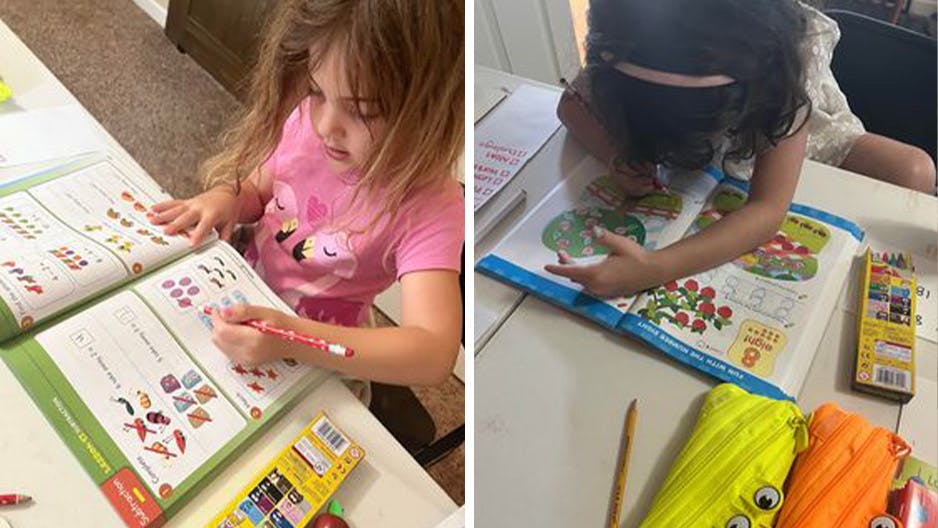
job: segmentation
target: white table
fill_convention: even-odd
[[[479,526],[599,526],[605,524],[625,411],[630,398],[640,398],[640,415],[630,469],[622,526],[637,526],[689,434],[705,393],[718,382],[640,343],[611,333],[590,322],[476,273],[476,318],[493,317],[504,319],[477,343],[475,371],[475,442],[476,519]],[[799,202],[813,205],[857,221],[873,240],[885,240],[910,249],[923,248],[937,239],[938,199],[811,162],[806,162],[795,198]],[[860,412],[874,423],[895,430],[900,426],[900,405],[851,391],[848,383],[857,328],[847,281],[797,402],[807,412],[830,399],[850,411]],[[528,198],[523,211],[529,211],[587,153],[561,129],[508,186],[527,190]],[[932,380],[938,379],[938,348],[933,342],[917,339],[919,375]],[[514,87],[530,81],[477,66],[476,83],[482,87]],[[520,207],[476,246],[476,259],[483,257],[524,214]],[[902,425],[907,440],[935,438],[936,421]],[[915,403],[938,410],[934,394]],[[926,445],[925,458],[938,459],[938,446]]]
[[[294,408],[274,424],[166,525],[179,527],[204,526],[281,449],[321,410],[326,410],[339,426],[364,447],[367,459],[349,476],[336,495],[346,509],[347,518],[352,526],[434,526],[457,509],[456,505],[371,414],[337,379],[331,378],[301,399]],[[119,518],[4,364],[0,361],[0,398],[5,410],[0,427],[0,489],[31,494],[37,502],[24,507],[4,508],[0,513],[16,526],[54,526],[87,527],[120,526]],[[30,109],[78,103],[75,99],[4,23],[0,20],[0,76],[13,87],[19,106]],[[88,118],[99,131],[117,156],[127,163],[136,163],[89,113]],[[11,169],[5,169],[0,176],[12,174]]]

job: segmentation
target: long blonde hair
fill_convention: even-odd
[[[464,4],[456,0],[284,0],[270,18],[248,89],[247,105],[223,138],[220,152],[203,163],[202,172],[206,188],[228,183],[240,191],[240,182],[263,164],[272,154],[280,140],[283,124],[296,106],[309,92],[308,76],[330,49],[343,53],[347,70],[347,83],[354,96],[373,99],[386,123],[385,131],[358,170],[354,200],[363,192],[371,199],[380,199],[384,210],[394,215],[410,193],[451,178],[464,143]],[[372,228],[379,219],[375,217],[368,226]]]

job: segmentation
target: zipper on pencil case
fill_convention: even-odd
[[[686,482],[692,482],[703,469],[712,469],[717,476],[719,486],[709,488],[711,489],[722,490],[727,479],[726,475],[730,475],[729,479],[735,478],[735,472],[725,473],[725,466],[731,465],[733,461],[732,457],[727,456],[728,462],[717,466],[712,463],[715,455],[728,445],[734,447],[732,454],[736,454],[737,450],[735,445],[722,442],[711,442],[704,454],[696,455],[697,464],[688,469],[688,474],[672,473],[673,478],[668,478],[668,482],[675,479]],[[739,417],[729,417],[726,422],[736,420],[740,421],[729,435],[719,435],[725,438],[732,438],[749,425],[752,418],[765,411],[766,402],[756,401],[754,405]],[[764,436],[757,449],[751,449],[747,448],[746,452],[756,454],[745,457],[742,464],[737,464],[737,467],[742,467],[749,463],[761,453],[762,449],[774,440],[778,434],[789,427],[789,420],[774,426],[770,434],[761,430],[759,436]],[[655,510],[667,514],[681,512],[682,508],[675,508],[675,502],[683,502],[688,497],[679,497],[677,501],[654,506]],[[690,527],[702,509],[698,507],[695,515],[682,517],[690,520],[691,524],[685,524],[680,526]],[[643,525],[648,522],[650,527],[656,522],[660,522],[660,516],[644,520]],[[713,499],[701,503],[706,508]],[[677,528],[675,525],[668,528]],[[720,432],[725,428],[721,427]]]
[[[794,432],[796,427],[804,427],[803,419],[793,416],[793,417],[778,425],[771,430],[771,434],[765,434],[765,436],[755,449],[747,450],[748,453],[756,453],[737,461],[736,465],[732,467],[732,470],[719,480],[719,486],[715,486],[710,489],[717,491],[705,501],[701,503],[703,507],[698,507],[694,513],[687,517],[691,522],[687,524],[683,524],[684,528],[693,528],[693,524],[695,519],[706,511],[714,500],[719,498],[720,492],[724,489],[727,482],[735,478],[736,474],[749,464],[758,456],[782,433],[786,430]],[[797,420],[802,423],[793,426],[792,422]]]
[[[876,471],[861,489],[864,493],[859,493],[853,496],[848,508],[844,508],[837,521],[833,526],[840,526],[847,515],[855,509],[857,505],[865,500],[865,494],[871,490],[875,490],[877,484],[882,484],[875,479],[881,479],[884,472],[890,464],[896,464],[897,460],[908,453],[908,446],[905,445],[899,446],[894,436],[890,435],[889,442],[889,453],[882,455],[882,459],[877,466]],[[887,491],[889,486],[888,484],[891,479],[891,474],[885,478]],[[878,432],[874,428],[873,432],[874,436]]]
[[[740,414],[745,413],[747,417],[760,407],[761,402],[751,400],[741,401],[734,401],[735,395],[730,395],[708,411],[700,416],[699,423],[705,421],[709,415],[722,412],[712,419],[715,424],[720,424],[719,427],[710,427],[708,431],[701,431],[699,437],[692,436],[688,442],[692,444],[694,440],[712,446],[714,438],[721,436],[726,425],[735,420],[737,415],[732,415],[728,416],[723,412],[726,407],[743,403],[752,403],[752,407],[741,410]],[[679,456],[677,460],[682,462],[681,465],[673,467],[669,473],[676,475],[686,470],[687,466],[692,463],[690,457],[685,457]],[[734,434],[741,428],[738,426]]]
[[[845,416],[826,439],[817,438],[811,443],[815,446],[807,453],[803,462],[795,462],[800,466],[812,466],[816,463],[818,458],[826,459],[827,449],[838,447],[835,440],[839,440],[841,435],[847,430],[850,423],[854,416],[849,414],[834,414],[827,419],[835,419],[839,416]],[[807,488],[797,497],[789,497],[796,500],[787,504],[794,514],[800,511],[800,506],[805,499],[815,495],[811,492],[818,488],[823,489],[827,487],[831,481],[822,481],[816,485]],[[793,474],[800,468],[793,467]],[[826,474],[826,469],[819,474]],[[835,465],[832,463],[827,466]]]
[[[807,508],[797,512],[797,516],[788,526],[788,528],[797,528],[815,508],[820,501],[827,499],[830,492],[833,487],[842,483],[842,479],[848,475],[850,470],[859,467],[854,464],[848,463],[843,466],[832,479],[827,482],[820,493],[812,496]],[[858,458],[868,450],[870,445],[876,439],[876,429],[874,428],[864,441],[861,447],[852,458],[854,459]],[[857,502],[854,497],[853,504]],[[832,526],[840,526],[836,524]],[[833,507],[833,505],[828,506]]]
[[[697,438],[693,435],[688,441],[688,445],[702,443],[707,447],[706,456],[696,454],[692,457],[683,452],[678,456],[678,461],[685,461],[679,466],[672,468],[661,489],[669,489],[672,485],[672,481],[690,482],[702,470],[712,463],[712,456],[725,446],[725,442],[714,441],[715,439],[729,437],[725,433],[726,426],[733,422],[739,416],[739,422],[733,429],[731,435],[735,435],[747,425],[747,420],[756,415],[762,410],[759,401],[745,400],[741,403],[752,403],[751,407],[744,410],[741,415],[723,416],[719,416],[719,427],[715,426],[710,427],[711,434]],[[656,517],[645,519],[642,525],[655,521]],[[668,511],[657,508],[653,505],[652,511]]]

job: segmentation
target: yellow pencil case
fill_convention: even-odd
[[[709,391],[691,436],[672,467],[640,528],[757,528],[761,526],[772,526],[783,500],[782,487],[796,455],[808,446],[807,423],[800,409],[793,402],[775,400],[750,394],[733,384],[722,384]]]

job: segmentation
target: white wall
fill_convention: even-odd
[[[140,8],[158,24],[162,27],[165,27],[167,13],[169,0],[132,0],[134,4]]]
[[[557,84],[560,78],[572,78],[578,69],[579,59],[569,5],[566,0],[474,0],[475,20],[475,63],[552,84]]]

